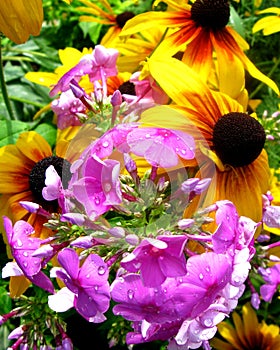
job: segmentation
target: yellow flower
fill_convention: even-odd
[[[1,2],[0,11],[0,31],[6,36],[17,44],[21,44],[28,40],[30,35],[39,35],[41,28],[43,19],[43,15],[42,0],[27,0],[29,1],[21,0],[5,0]]]
[[[206,0],[202,1],[198,0],[191,5],[186,2],[177,4],[172,0],[163,1],[174,8],[174,11],[153,11],[144,13],[136,16],[126,23],[122,31],[121,36],[127,36],[153,28],[157,25],[161,25],[175,30],[169,34],[169,30],[157,48],[158,54],[163,57],[167,55],[172,56],[179,51],[184,51],[182,60],[194,69],[204,81],[208,81],[209,76],[213,67],[213,56],[215,53],[216,61],[216,70],[219,81],[219,91],[226,92],[223,88],[233,84],[235,90],[240,91],[244,82],[244,70],[247,70],[250,75],[266,84],[279,94],[279,90],[276,84],[269,78],[258,70],[243,52],[250,47],[239,34],[227,24],[229,20],[230,10],[228,1],[224,0],[214,1]],[[157,0],[155,4],[160,3]],[[231,69],[227,69],[230,65]],[[240,83],[240,76],[242,79]]]
[[[253,33],[255,33],[261,30],[262,30],[264,36],[265,35],[270,35],[276,33],[280,31],[280,8],[274,7],[272,7],[258,12],[258,14],[276,14],[274,15],[267,16],[261,19],[256,22],[252,29]]]
[[[205,202],[209,204],[214,201],[226,199],[230,200],[235,204],[240,215],[251,217],[254,221],[259,221],[262,217],[262,199],[261,195],[269,190],[270,170],[268,165],[267,154],[263,148],[265,141],[265,132],[256,119],[246,114],[243,106],[233,99],[224,94],[210,90],[206,84],[201,81],[196,73],[182,62],[172,58],[168,59],[152,56],[147,62],[149,72],[159,85],[172,100],[174,104],[151,108],[143,113],[140,120],[145,124],[160,126],[164,128],[179,129],[194,136],[197,146],[196,158],[200,160],[200,170],[197,176],[210,177],[212,181],[206,195]],[[194,165],[186,161],[185,166]]]
[[[232,315],[233,321],[233,325],[227,322],[221,322],[218,326],[218,330],[220,334],[226,341],[224,341],[216,337],[211,341],[211,346],[217,350],[250,350],[254,349],[263,350],[276,350],[280,349],[280,342],[279,327],[276,325],[267,325],[263,320],[260,324],[255,312],[249,303],[246,303],[242,308],[242,318],[234,311]]]
[[[135,15],[130,11],[126,11],[120,14],[116,14],[110,4],[107,0],[101,0],[97,1],[101,4],[101,6],[93,3],[93,2],[85,0],[81,0],[79,1],[85,5],[85,7],[77,7],[76,10],[87,13],[91,16],[80,16],[80,21],[91,22],[95,22],[103,24],[110,26],[106,33],[101,40],[100,44],[106,47],[114,47],[114,43],[126,22]],[[100,7],[103,6],[104,10]]]

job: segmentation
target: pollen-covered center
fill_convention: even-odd
[[[127,12],[124,12],[116,16],[116,22],[118,26],[118,27],[122,29],[128,20],[134,17],[135,16],[133,12],[129,11],[125,11]]]
[[[122,93],[120,94],[126,94],[135,96],[136,95],[135,86],[132,82],[127,81],[125,82],[119,86],[118,90]]]
[[[228,23],[230,16],[230,8],[228,0],[196,0],[194,4],[192,5],[191,10],[191,17],[197,25],[215,30],[216,29],[221,29],[225,27]]]
[[[260,154],[264,146],[266,138],[265,132],[261,124],[254,118],[245,113],[233,112],[222,116],[215,125],[213,131],[213,146],[216,153],[223,163],[236,167],[248,165],[254,161]]]
[[[55,156],[51,156],[41,160],[35,164],[30,173],[29,177],[29,181],[30,189],[32,192],[36,201],[38,201],[39,204],[44,205],[45,201],[42,195],[42,190],[45,186],[45,173],[47,168],[51,165],[53,165],[56,171],[61,178],[62,182],[64,188],[67,188],[71,175],[70,168],[71,164],[67,160],[60,157]]]

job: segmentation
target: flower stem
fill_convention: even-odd
[[[8,114],[8,118],[9,120],[13,120],[16,119],[13,112],[10,102],[8,94],[4,76],[3,62],[2,59],[2,37],[0,34],[0,77],[1,89],[4,101]]]

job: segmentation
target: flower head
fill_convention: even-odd
[[[164,282],[167,277],[183,276],[186,272],[186,260],[183,252],[184,246],[187,240],[185,236],[167,236],[158,236],[157,239],[151,239],[147,238],[142,241],[133,252],[124,258],[121,262],[121,266],[131,272],[135,272],[140,269],[142,281],[145,286],[154,287],[158,286]]]
[[[58,255],[58,260],[63,269],[64,270],[57,270],[56,273],[57,277],[61,279],[69,290],[74,294],[74,305],[76,309],[83,317],[92,322],[99,322],[100,319],[104,320],[104,316],[102,315],[108,308],[110,299],[108,277],[108,269],[102,258],[95,254],[90,254],[83,263],[83,265],[79,268],[79,257],[73,248],[64,248]]]

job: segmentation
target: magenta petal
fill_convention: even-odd
[[[56,293],[55,292],[53,285],[51,281],[44,273],[40,271],[38,274],[31,276],[28,277],[32,283],[38,286],[43,289],[52,294]]]
[[[162,271],[160,267],[158,259],[150,257],[147,262],[148,263],[142,263],[141,267],[140,272],[143,282],[144,285],[148,287],[156,287],[160,285],[165,281],[166,277],[166,276]]]
[[[168,255],[167,257],[163,256],[159,261],[159,265],[165,276],[172,277],[176,277],[185,275],[187,271],[186,268],[186,261],[184,255],[182,259],[180,259],[177,257]]]
[[[90,254],[86,259],[79,271],[78,279],[80,283],[80,285],[84,288],[95,285],[101,285],[107,282],[109,272],[106,264],[101,257],[95,254]]]
[[[6,232],[6,235],[9,243],[10,245],[12,240],[13,234],[13,227],[12,222],[8,217],[4,216],[3,215],[3,220],[4,228]]]
[[[76,279],[78,277],[79,267],[79,258],[77,254],[74,249],[68,248],[64,248],[63,250],[58,253],[58,261],[60,264],[66,271],[72,279]]]
[[[264,301],[269,302],[271,302],[272,299],[274,294],[275,294],[277,289],[277,285],[273,284],[272,285],[266,284],[265,284],[260,287],[260,293]]]
[[[81,293],[80,291],[78,298],[75,298],[74,305],[76,309],[84,318],[88,319],[95,316],[97,312],[97,306],[95,300],[94,300],[87,294],[83,291]]]

